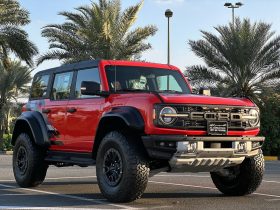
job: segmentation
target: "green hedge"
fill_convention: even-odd
[[[266,139],[263,146],[263,151],[265,155],[280,156],[280,95],[278,94],[267,94],[267,96],[263,98],[263,103],[259,106],[261,110],[261,131],[260,135],[264,136],[267,138]]]
[[[0,151],[9,151],[13,149],[13,145],[12,147],[11,142],[12,135],[10,134],[4,134],[3,138],[1,139],[0,140]]]

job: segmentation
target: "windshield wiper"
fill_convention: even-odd
[[[162,93],[170,93],[183,94],[183,92],[174,90],[162,90],[157,92]]]
[[[121,91],[128,92],[152,92],[148,90],[138,89],[121,89],[116,92],[123,92]]]

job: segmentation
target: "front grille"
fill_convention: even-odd
[[[252,129],[249,124],[248,120],[242,119],[242,116],[249,115],[250,107],[223,106],[206,105],[169,105],[176,109],[177,114],[187,114],[189,117],[181,118],[177,118],[175,122],[171,126],[166,126],[158,120],[156,122],[157,125],[161,127],[169,127],[181,129],[194,130],[207,130],[207,125],[208,121],[222,121],[228,123],[228,130],[234,131]],[[157,112],[158,117],[162,106],[158,105],[156,108]]]

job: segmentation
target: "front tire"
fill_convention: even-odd
[[[224,169],[227,173],[215,172],[211,172],[211,177],[217,189],[226,195],[235,196],[241,196],[253,193],[259,186],[261,184],[264,172],[264,158],[262,153],[260,153],[253,157],[247,158],[238,166],[229,167],[228,169]]]
[[[141,148],[138,144],[137,140],[128,135],[124,135],[118,131],[114,131],[107,134],[103,139],[98,150],[97,157],[97,162],[96,167],[98,184],[100,189],[102,193],[109,201],[114,202],[128,202],[132,201],[141,197],[145,190],[148,182],[149,172],[149,168],[145,157]]]
[[[35,145],[31,140],[28,134],[22,133],[17,137],[15,145],[13,155],[13,170],[15,179],[18,185],[25,188],[30,187],[34,187],[40,185],[44,181],[48,167],[44,160],[45,154],[45,150]]]

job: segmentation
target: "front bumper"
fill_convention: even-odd
[[[241,137],[217,136],[196,136],[174,135],[150,135],[148,136],[143,136],[142,140],[151,159],[169,160],[168,161],[172,171],[180,172],[189,171],[195,172],[198,171],[216,171],[229,166],[240,164],[245,158],[254,156],[258,154],[265,138],[263,137],[257,137],[245,136]]]

